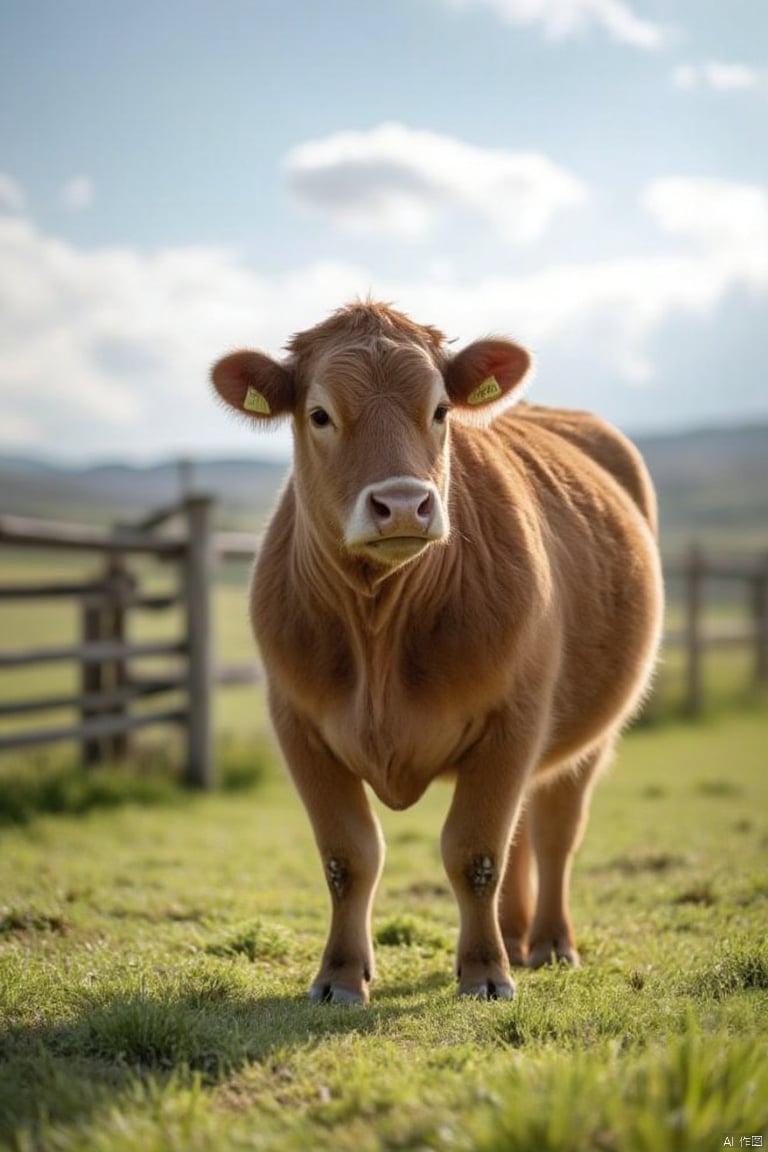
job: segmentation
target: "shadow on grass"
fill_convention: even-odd
[[[0,1033],[0,1143],[7,1139],[12,1147],[25,1146],[22,1132],[33,1133],[45,1124],[77,1125],[105,1111],[171,1085],[188,1086],[197,1081],[211,1088],[252,1064],[268,1062],[275,1053],[316,1046],[332,1034],[371,1034],[409,1011],[407,1005],[382,1003],[365,1009],[346,1006],[312,1005],[302,996],[249,997],[245,991],[234,992],[229,979],[204,981],[188,992],[119,995],[109,998],[84,998],[76,1015],[70,1021],[49,1025],[12,1027]]]

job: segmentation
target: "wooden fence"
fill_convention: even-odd
[[[700,714],[704,706],[705,687],[704,670],[706,654],[709,650],[749,646],[752,650],[752,683],[758,688],[768,685],[768,553],[739,560],[717,558],[708,554],[695,542],[681,560],[666,560],[664,567],[666,583],[675,578],[682,581],[681,599],[684,612],[684,621],[681,627],[666,630],[664,648],[683,647],[685,655],[684,711],[692,717]],[[742,601],[746,610],[740,619],[709,620],[710,589],[714,585],[742,585],[742,596],[735,599]]]
[[[211,712],[214,687],[218,684],[241,684],[257,680],[256,664],[215,666],[212,651],[211,596],[215,566],[222,561],[252,559],[257,540],[244,534],[212,532],[212,498],[190,494],[181,503],[158,511],[136,524],[111,529],[46,522],[7,516],[0,517],[0,546],[91,553],[101,557],[102,573],[96,580],[0,583],[0,602],[17,601],[69,600],[80,606],[80,638],[78,644],[0,650],[0,670],[68,661],[79,664],[81,685],[77,694],[35,697],[0,702],[0,718],[69,709],[80,713],[77,724],[0,732],[0,751],[54,742],[78,741],[85,765],[127,754],[129,733],[146,725],[180,724],[186,736],[185,779],[189,785],[209,789],[214,783]],[[712,560],[694,545],[683,559],[665,564],[665,577],[683,581],[684,626],[667,631],[665,647],[685,647],[685,710],[693,716],[702,710],[704,699],[703,659],[710,648],[749,644],[753,650],[753,678],[756,685],[768,684],[768,555],[738,563]],[[182,608],[183,633],[173,641],[138,643],[129,641],[126,625],[131,610],[159,612]],[[712,622],[705,615],[709,582],[739,582],[747,589],[749,610],[742,621]],[[145,555],[175,565],[179,575],[175,591],[159,595],[142,592],[126,561],[130,555]],[[132,662],[173,657],[182,671],[147,676],[134,674]],[[154,710],[135,710],[134,705],[161,700]],[[182,695],[182,703],[162,705],[162,697]]]
[[[209,789],[214,782],[211,716],[214,684],[246,683],[257,679],[256,663],[214,667],[212,649],[211,593],[215,563],[227,559],[251,559],[257,542],[247,535],[212,533],[212,498],[193,494],[177,505],[160,510],[137,524],[112,529],[32,520],[9,516],[0,516],[0,546],[96,554],[102,557],[102,575],[93,581],[0,582],[0,602],[66,600],[80,606],[80,640],[76,644],[0,650],[0,670],[75,661],[80,667],[80,691],[73,695],[43,696],[0,702],[0,718],[76,708],[80,721],[66,726],[23,729],[0,734],[0,751],[56,742],[79,741],[85,765],[126,755],[129,732],[158,724],[181,724],[186,736],[185,781],[192,786]],[[183,633],[173,641],[137,643],[127,639],[127,616],[133,609],[160,613],[182,609]],[[143,594],[126,561],[130,556],[149,556],[175,565],[179,573],[175,591],[161,595]],[[132,662],[171,657],[182,671],[149,676],[133,674]],[[134,711],[131,705],[160,697],[161,705],[151,710]],[[184,703],[162,706],[162,697],[181,693]]]

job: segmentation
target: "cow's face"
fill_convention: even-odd
[[[415,559],[422,551],[449,537],[450,423],[455,418],[487,423],[520,383],[530,364],[527,354],[515,345],[501,340],[479,341],[451,359],[424,340],[376,334],[361,340],[358,334],[312,343],[308,333],[299,340],[300,353],[281,364],[258,352],[238,352],[221,360],[212,371],[215,388],[228,405],[261,422],[290,414],[293,418],[295,449],[294,474],[300,515],[306,518],[325,548],[382,576]]]
[[[380,338],[356,347],[332,348],[308,364],[304,391],[295,413],[296,476],[304,506],[311,508],[315,521],[323,524],[328,536],[342,543],[347,552],[378,567],[392,568],[411,559],[430,544],[443,540],[448,536],[448,415],[451,404],[443,377],[426,351],[413,345]]]

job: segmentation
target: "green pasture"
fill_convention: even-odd
[[[457,1001],[452,968],[457,916],[439,859],[438,836],[451,793],[438,784],[408,813],[381,812],[390,851],[375,909],[378,975],[369,1009],[309,1005],[304,997],[323,945],[329,904],[306,819],[272,748],[261,687],[221,689],[215,696],[215,730],[221,790],[208,796],[185,794],[174,781],[180,750],[174,733],[148,730],[125,765],[84,771],[73,747],[0,757],[0,1147],[19,1152],[214,1152],[273,1150],[519,1152],[699,1152],[768,1133],[768,723],[765,697],[751,686],[749,650],[712,653],[706,664],[706,713],[697,724],[681,720],[683,660],[675,650],[662,657],[655,721],[630,731],[596,796],[589,831],[574,873],[574,914],[584,968],[520,972],[513,1004]],[[71,607],[46,603],[0,605],[0,647],[55,645],[76,641],[78,622]],[[216,654],[222,662],[251,659],[242,567],[216,582],[214,597]],[[0,699],[76,691],[75,669],[54,664],[1,673]],[[181,619],[143,614],[130,623],[135,638],[180,635]],[[16,555],[3,577],[43,579],[45,557]],[[171,586],[171,568],[140,569],[153,590]],[[73,579],[92,571],[87,561],[71,561],[65,571]],[[716,612],[738,614],[739,603],[719,603]],[[75,717],[60,713],[45,722],[66,723]],[[27,727],[30,717],[3,722]]]
[[[226,790],[209,796],[188,795],[132,766],[84,772],[57,753],[40,762],[11,759],[0,776],[0,1146],[19,1152],[125,1152],[334,1149],[481,1150],[708,1150],[722,1147],[725,1138],[768,1134],[768,722],[759,710],[721,713],[697,725],[669,723],[631,732],[596,795],[593,817],[574,875],[575,917],[584,967],[520,973],[514,1003],[457,1001],[451,969],[457,919],[439,860],[438,837],[450,792],[437,785],[408,813],[381,813],[390,850],[374,914],[379,974],[369,1009],[309,1005],[304,997],[324,940],[328,902],[304,813],[268,748],[223,749]]]

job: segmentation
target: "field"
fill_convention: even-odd
[[[411,812],[382,814],[390,851],[374,914],[379,972],[370,1009],[308,1005],[304,997],[324,942],[328,902],[307,821],[271,746],[261,688],[247,687],[218,691],[214,710],[221,791],[204,797],[183,793],[173,781],[179,746],[163,731],[144,734],[127,766],[83,771],[73,748],[6,757],[0,764],[0,1145],[18,1152],[228,1152],[235,1149],[404,1150],[611,1152],[715,1149],[768,1133],[768,723],[765,695],[751,686],[749,651],[713,653],[706,664],[706,716],[695,725],[680,719],[682,656],[669,651],[661,667],[654,723],[631,731],[599,792],[574,879],[575,918],[584,967],[520,973],[513,1004],[457,1001],[452,969],[457,917],[439,859],[438,839],[450,792],[438,785]],[[62,604],[1,606],[0,631],[6,646],[71,643],[77,636],[78,618]],[[218,659],[249,659],[242,569],[216,584],[214,607]],[[76,670],[55,665],[3,672],[0,697],[76,692]],[[179,618],[132,620],[133,638],[179,635]],[[43,557],[18,554],[7,571],[13,581],[42,578]],[[168,585],[169,571],[141,571],[154,591]],[[62,574],[75,579],[89,569],[77,560]],[[722,600],[715,610],[726,617],[742,609]]]
[[[599,792],[573,884],[584,968],[520,973],[515,1003],[458,1002],[451,973],[456,919],[439,860],[437,838],[449,791],[437,786],[409,813],[382,813],[390,851],[374,916],[379,972],[370,1009],[308,1005],[303,997],[324,940],[326,897],[304,814],[268,750],[225,753],[229,789],[208,797],[189,796],[145,774],[102,769],[85,776],[52,756],[26,784],[27,809],[18,808],[19,778],[2,777],[3,849],[0,865],[0,1147],[63,1152],[262,1149],[624,1150],[718,1149],[727,1137],[768,1136],[768,786],[765,715],[755,709],[716,715],[700,725],[668,724],[631,732]]]

